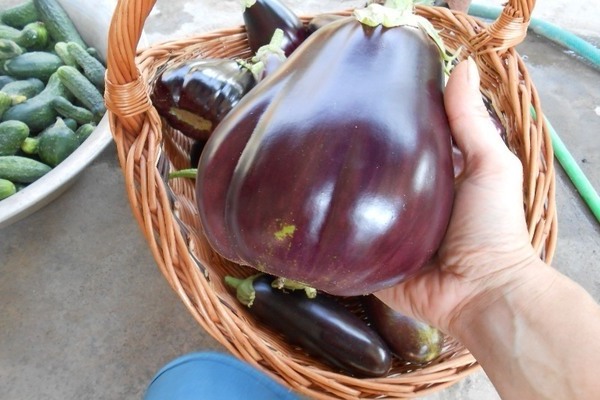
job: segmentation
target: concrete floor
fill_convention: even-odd
[[[202,331],[161,276],[129,208],[124,189],[124,181],[111,144],[62,197],[34,214],[0,230],[0,400],[136,399],[140,398],[149,380],[159,367],[174,357],[193,350],[221,349],[220,345]],[[595,187],[600,188],[600,73],[567,52],[543,39],[530,35],[520,49],[541,97],[545,113]],[[559,239],[554,265],[581,284],[600,301],[600,225],[592,216],[563,172],[558,167],[557,188]],[[159,1],[147,23],[147,37],[152,42],[241,22],[237,1],[202,1],[202,6],[179,0]],[[426,399],[494,400],[499,398],[483,372],[478,372],[455,385]],[[573,30],[584,27],[579,21],[598,21],[600,17],[597,7],[588,14],[578,13],[586,1],[564,1],[545,2],[544,18]],[[297,11],[308,12],[346,8],[362,3],[347,1],[296,1],[287,2]],[[600,32],[583,31],[595,45],[600,45]],[[208,9],[213,13],[209,21],[201,17]]]

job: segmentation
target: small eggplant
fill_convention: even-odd
[[[414,275],[436,252],[445,234],[454,199],[454,174],[452,161],[451,134],[443,102],[444,64],[441,50],[424,30],[399,24],[386,26],[365,18],[348,17],[326,25],[315,32],[293,53],[279,69],[254,88],[221,123],[209,140],[198,165],[196,196],[201,222],[210,245],[225,258],[269,274],[302,282],[319,290],[338,296],[364,295],[389,287]],[[371,8],[375,17],[385,10]]]
[[[409,317],[399,312],[394,310],[373,295],[368,295],[363,300],[367,316],[373,327],[380,335],[388,345],[393,354],[400,360],[417,364],[423,364],[433,360],[440,355],[444,342],[444,335],[437,329],[427,324]]]
[[[200,140],[206,140],[218,124],[250,89],[256,85],[256,79],[249,69],[237,61],[228,59],[197,59],[176,64],[163,71],[157,78],[151,96],[153,104],[161,116],[174,128],[179,130],[188,137]]]
[[[303,42],[306,37],[306,31],[302,22],[298,16],[289,8],[279,0],[245,0],[245,8],[243,12],[243,17],[250,47],[252,51],[256,53],[258,49],[269,42],[276,29],[282,29],[284,36],[282,48],[287,57]]]
[[[267,45],[260,47],[257,53],[249,62],[229,59],[198,59],[185,61],[172,65],[158,75],[152,92],[151,99],[159,114],[174,128],[179,130],[188,137],[206,141],[216,126],[231,110],[255,85],[282,65],[286,58],[281,47],[283,43],[283,32],[278,28]]]
[[[290,344],[298,346],[307,353],[335,368],[353,376],[366,377],[382,377],[390,370],[392,363],[392,355],[380,336],[361,319],[330,296],[318,293],[312,298],[300,290],[289,290],[277,288],[277,280],[267,274],[258,274],[242,280],[228,276],[225,280],[227,284],[236,289],[237,298],[243,304],[248,306],[250,314],[259,321],[283,336]]]

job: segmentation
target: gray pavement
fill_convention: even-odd
[[[66,193],[37,213],[0,230],[0,400],[135,399],[140,397],[154,372],[172,358],[190,351],[223,348],[199,327],[161,275],[129,208],[115,150],[112,143],[80,177]],[[594,186],[600,190],[600,74],[567,51],[542,38],[530,35],[520,49],[540,95],[544,111]],[[600,300],[600,224],[594,220],[563,171],[557,167],[557,191],[559,238],[554,265],[585,287],[596,299]],[[146,24],[147,39],[152,43],[240,23],[239,0],[218,0],[190,2],[184,0],[158,1]],[[592,1],[540,1],[539,16],[585,36],[600,46],[600,32],[595,28],[600,17],[597,6],[591,7]],[[427,396],[425,400],[494,400],[500,398],[483,372],[477,372],[446,390]],[[341,9],[361,4],[356,1],[315,0],[311,1],[289,0],[288,4],[299,13]]]

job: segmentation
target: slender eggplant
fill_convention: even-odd
[[[369,295],[362,299],[366,312],[368,320],[371,322],[372,326],[380,335],[388,345],[393,354],[402,361],[410,362],[416,364],[423,364],[431,361],[440,355],[444,344],[444,336],[441,331],[427,324],[407,316],[391,308],[373,295]]]
[[[199,162],[196,189],[199,214],[208,241],[223,257],[273,275],[298,281],[328,293],[343,296],[367,294],[393,285],[413,275],[434,255],[445,233],[453,204],[454,182],[450,131],[443,103],[444,69],[443,54],[425,32],[412,26],[369,26],[354,18],[345,18],[324,26],[308,38],[277,71],[254,88],[221,123],[207,143]]]
[[[244,0],[245,7],[243,13],[243,18],[250,48],[253,52],[257,52],[260,47],[267,44],[270,40],[276,29],[281,29],[284,34],[284,39],[282,47],[286,56],[289,56],[306,38],[306,30],[301,20],[292,10],[279,0]]]
[[[276,30],[269,43],[261,47],[258,52],[249,62],[229,59],[197,59],[180,62],[168,67],[157,76],[151,96],[152,101],[159,114],[174,128],[179,130],[188,137],[199,140],[206,140],[217,125],[248,91],[252,89],[256,84],[278,68],[286,59],[282,49],[283,35],[282,30]]]
[[[236,290],[237,299],[249,308],[250,314],[262,323],[282,335],[288,343],[299,346],[302,350],[327,364],[348,374],[363,377],[377,377],[385,375],[391,367],[392,356],[388,348],[379,335],[360,318],[338,302],[332,297],[325,294],[317,294],[312,298],[298,290],[288,290],[276,288],[274,278],[265,274],[258,274],[243,280],[226,276],[225,281]]]

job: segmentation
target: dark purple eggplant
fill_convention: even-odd
[[[195,140],[192,145],[190,151],[190,168],[197,168],[198,163],[203,150],[206,144],[206,140]]]
[[[366,310],[367,316],[373,327],[388,345],[393,354],[400,360],[417,364],[423,364],[432,361],[440,355],[444,344],[444,335],[437,329],[425,323],[414,319],[394,310],[373,295],[369,295],[362,300]]]
[[[228,259],[264,272],[302,282],[328,293],[343,296],[368,294],[393,285],[413,275],[434,255],[445,233],[453,204],[454,184],[450,131],[443,103],[444,67],[438,48],[422,30],[409,27],[366,26],[354,18],[345,18],[323,27],[310,36],[277,71],[254,88],[222,122],[209,140],[199,162],[196,189],[199,213],[206,236],[214,249]]]
[[[157,76],[151,97],[154,105],[161,116],[174,128],[179,130],[188,137],[199,140],[206,140],[218,124],[246,93],[252,89],[257,83],[276,70],[286,59],[281,47],[283,43],[283,32],[278,28],[273,35],[270,42],[258,49],[257,54],[249,61],[225,59],[199,59],[184,61],[171,66]]]
[[[305,28],[301,20],[292,10],[279,0],[245,0],[245,8],[243,13],[243,17],[249,44],[251,50],[256,53],[259,48],[269,43],[276,29],[281,29],[284,34],[284,39],[282,47],[286,56],[288,56],[305,40],[306,36]]]
[[[238,300],[248,307],[249,313],[259,321],[284,337],[289,344],[296,345],[308,354],[347,374],[360,377],[375,377],[384,376],[391,368],[392,356],[383,340],[361,319],[331,297],[325,294],[317,294],[314,298],[310,298],[301,290],[286,290],[273,287],[274,278],[265,274],[258,274],[242,280],[231,277],[225,277],[226,282],[235,289]]]
[[[174,128],[179,130],[188,137],[200,140],[207,140],[215,127],[222,120],[247,92],[255,86],[257,80],[247,67],[235,60],[225,59],[197,59],[178,63],[169,67],[157,76],[151,96],[152,101],[159,114]]]

